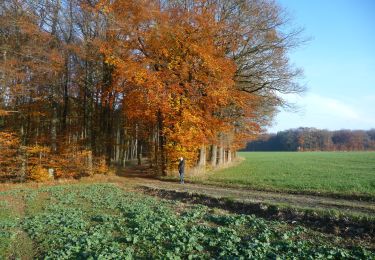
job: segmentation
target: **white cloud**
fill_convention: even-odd
[[[339,100],[314,94],[311,94],[306,97],[305,103],[307,107],[313,111],[308,111],[316,114],[316,111],[325,114],[326,116],[337,117],[346,119],[351,120],[361,120],[361,117],[359,113],[356,108],[352,107],[350,104],[346,104]]]
[[[368,96],[359,98],[358,99],[350,98],[342,99],[324,96],[313,93],[309,93],[304,96],[292,95],[283,95],[283,98],[294,104],[299,108],[297,112],[283,111],[277,116],[275,125],[268,131],[275,132],[281,130],[303,126],[308,127],[314,127],[333,130],[336,129],[366,129],[375,128],[375,107],[373,104],[374,100]]]

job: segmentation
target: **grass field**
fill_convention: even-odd
[[[0,192],[0,258],[23,259],[155,259],[288,259],[296,258],[308,259],[371,259],[375,257],[375,253],[358,244],[348,245],[343,238],[324,235],[297,225],[290,225],[283,222],[263,220],[254,216],[233,214],[228,212],[199,205],[184,204],[180,202],[164,200],[144,195],[138,192],[130,191],[113,184],[76,184],[72,185],[44,187],[37,189],[23,188]]]
[[[217,171],[209,175],[203,182],[237,185],[243,185],[250,188],[286,191],[331,193],[347,195],[362,195],[375,197],[375,152],[266,152],[241,152],[237,155],[246,159],[237,166]]]

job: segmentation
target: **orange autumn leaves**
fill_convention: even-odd
[[[233,80],[236,69],[234,62],[226,56],[224,46],[220,44],[220,37],[226,29],[226,25],[216,21],[211,6],[205,1],[197,1],[192,10],[188,10],[180,8],[162,8],[154,1],[116,1],[110,2],[102,1],[99,6],[101,10],[106,10],[102,14],[108,17],[108,33],[101,50],[105,58],[106,63],[113,67],[114,85],[120,86],[124,97],[123,101],[124,111],[129,119],[141,122],[159,124],[165,141],[164,145],[166,156],[172,161],[181,156],[185,157],[194,164],[196,159],[198,149],[201,145],[217,143],[218,133],[234,132],[234,124],[236,119],[229,114],[222,116],[227,107],[231,107],[244,114],[248,109],[250,94],[237,91]]]

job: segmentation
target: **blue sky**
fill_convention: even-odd
[[[308,90],[303,96],[294,96],[290,95],[285,98],[297,105],[297,112],[281,110],[272,126],[267,129],[270,133],[301,126],[328,129],[366,129],[375,128],[375,0],[278,0],[279,4],[288,11],[293,20],[293,25],[304,27],[304,36],[312,38],[307,44],[293,51],[290,55],[291,62],[304,70],[305,77],[300,81],[307,86]]]

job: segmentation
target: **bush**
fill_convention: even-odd
[[[114,170],[107,166],[105,158],[101,158],[99,159],[98,159],[95,165],[95,171],[94,169],[95,174],[111,175],[114,174]]]
[[[47,169],[42,167],[41,165],[36,165],[35,167],[31,168],[31,169],[28,174],[28,179],[32,180],[33,181],[40,182],[44,182],[50,180],[49,174]]]

